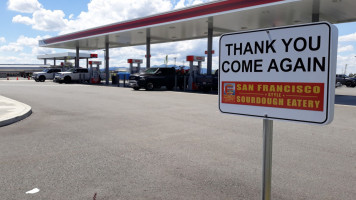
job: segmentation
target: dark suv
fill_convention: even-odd
[[[175,72],[176,74],[175,68],[171,67],[173,68],[150,68],[140,74],[134,74],[129,77],[129,85],[135,90],[139,90],[140,88],[144,88],[147,90],[152,90],[155,88],[161,88],[161,86],[166,86],[168,90],[172,90],[174,86],[175,78]]]
[[[356,78],[352,78],[344,74],[337,74],[336,77],[336,83],[339,82],[343,85],[346,85],[348,87],[355,87],[356,85]]]

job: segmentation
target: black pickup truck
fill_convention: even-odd
[[[344,74],[337,74],[336,77],[336,83],[339,82],[343,85],[346,85],[348,87],[355,87],[356,85],[356,78],[352,78]]]
[[[171,67],[173,68],[150,68],[143,72],[144,73],[130,75],[129,80],[129,86],[133,88],[135,90],[139,90],[140,88],[144,88],[148,90],[158,89],[165,85],[168,90],[172,90],[175,85],[175,80],[176,72],[175,68]]]

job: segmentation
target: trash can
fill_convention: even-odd
[[[112,84],[118,84],[118,76],[114,75],[110,78],[112,79]]]
[[[123,87],[126,87],[126,82],[127,84],[129,79],[130,73],[126,72],[119,72],[118,74],[119,80],[123,80]]]

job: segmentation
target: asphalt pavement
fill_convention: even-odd
[[[2,199],[94,199],[101,199],[261,199],[262,169],[262,119],[223,114],[218,111],[218,99],[216,95],[212,95],[164,91],[134,91],[128,88],[111,87],[74,84],[58,84],[51,82],[37,83],[33,81],[0,81],[0,95],[24,104],[31,106],[32,115],[20,121],[0,128],[0,195]],[[356,88],[336,88],[335,120],[329,125],[320,126],[280,121],[274,121],[272,192],[272,199],[279,200],[309,199],[318,200],[332,199],[353,200],[356,195],[355,148]],[[35,188],[39,189],[37,193],[31,194],[25,193]]]

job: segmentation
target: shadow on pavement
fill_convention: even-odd
[[[356,96],[342,95],[335,95],[335,104],[339,104],[352,106],[356,106]]]

